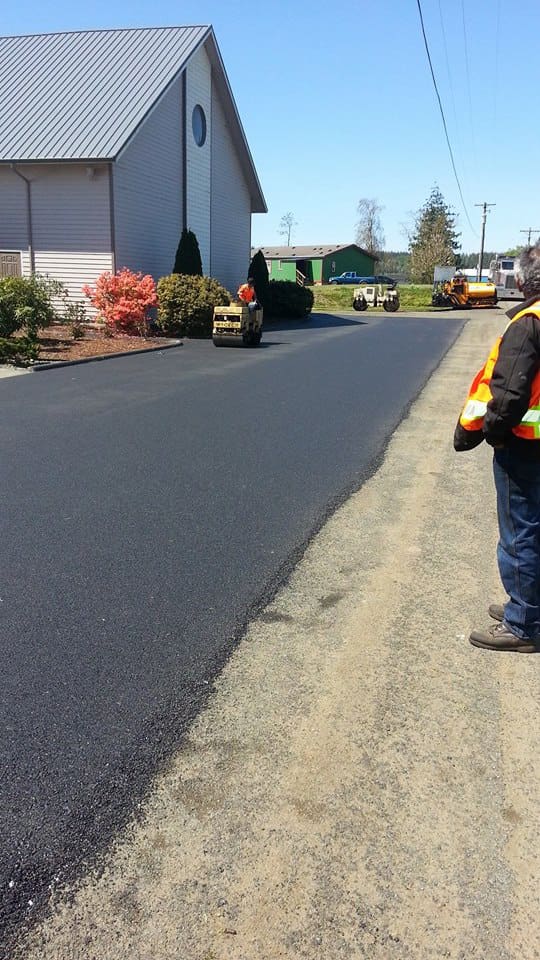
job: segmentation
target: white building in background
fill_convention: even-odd
[[[83,299],[81,288],[105,270],[115,271],[125,266],[158,277],[171,272],[182,227],[193,230],[199,242],[204,271],[233,291],[246,275],[250,257],[252,213],[266,213],[265,201],[212,28],[211,26],[88,31],[0,38],[0,86],[2,109],[0,124],[0,275],[41,273],[65,282],[73,299]]]

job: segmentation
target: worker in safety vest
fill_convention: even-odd
[[[494,448],[493,468],[497,498],[499,537],[497,556],[500,576],[509,599],[505,605],[491,604],[489,614],[496,622],[485,630],[473,630],[469,641],[476,646],[489,649],[535,652],[540,646],[540,245],[524,250],[515,268],[517,282],[526,299],[508,312],[509,322],[503,335],[496,341],[486,362],[474,379],[455,430],[454,447],[459,451],[472,449],[484,440]]]
[[[256,295],[253,278],[249,277],[246,283],[242,284],[239,288],[237,292],[238,299],[247,304],[250,311],[256,310],[259,306]]]

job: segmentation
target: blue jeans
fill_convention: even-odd
[[[521,638],[535,640],[540,638],[540,462],[526,460],[512,449],[505,448],[494,451],[493,469],[497,498],[497,508],[500,540],[497,549],[497,558],[501,580],[510,599],[504,607],[504,621],[513,634]]]

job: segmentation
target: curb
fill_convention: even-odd
[[[75,360],[38,362],[28,368],[30,371],[37,372],[44,370],[57,369],[82,364],[144,354],[151,354],[178,347],[183,345],[183,341],[177,340],[158,347],[145,348],[129,351],[113,353],[83,358]]]

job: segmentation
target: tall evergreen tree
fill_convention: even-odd
[[[248,275],[253,279],[257,299],[264,309],[268,307],[270,293],[268,268],[263,254],[260,249],[252,258],[250,263]]]
[[[183,228],[174,263],[173,273],[178,274],[197,276],[203,276],[201,255],[196,235],[190,230]]]
[[[414,229],[409,242],[411,274],[412,280],[421,283],[432,283],[434,268],[437,265],[457,265],[459,258],[459,234],[456,230],[456,216],[453,210],[447,205],[439,188],[434,186],[428,199],[416,215]]]

